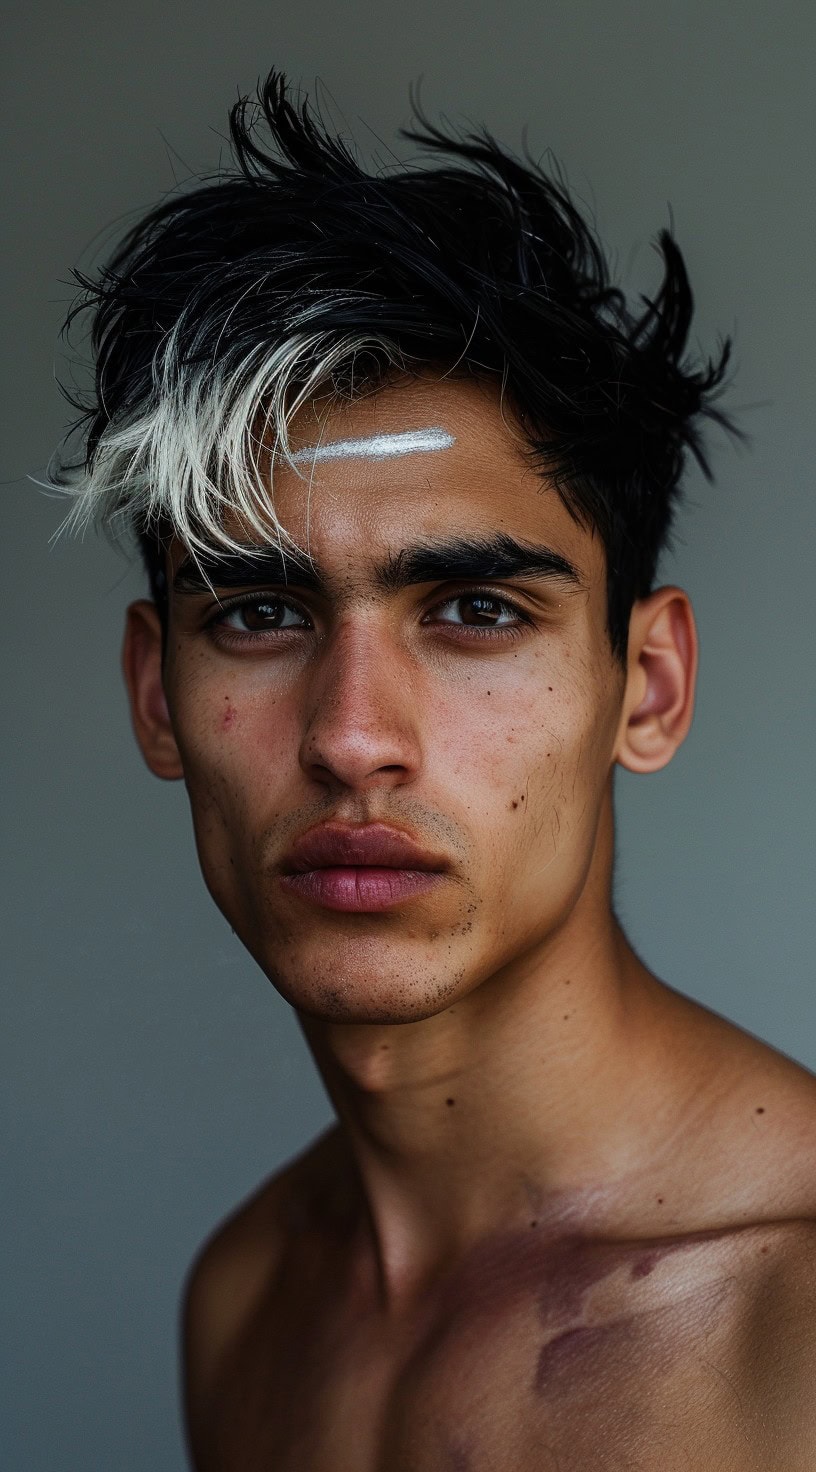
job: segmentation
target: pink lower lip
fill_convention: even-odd
[[[354,867],[328,867],[284,875],[281,882],[287,888],[301,896],[328,909],[350,912],[378,912],[427,891],[443,877],[441,872],[370,866]]]

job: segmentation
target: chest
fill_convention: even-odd
[[[589,1294],[567,1295],[554,1283],[525,1293],[464,1291],[441,1301],[419,1324],[392,1330],[356,1305],[333,1302],[325,1291],[306,1293],[294,1304],[261,1313],[224,1373],[213,1421],[213,1472],[518,1472],[619,1472],[660,1467],[662,1472],[744,1472],[764,1467],[758,1432],[740,1387],[744,1314],[737,1283],[717,1273],[692,1282],[630,1281],[626,1292],[611,1273]]]

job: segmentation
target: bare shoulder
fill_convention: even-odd
[[[745,1120],[751,1124],[737,1144],[751,1178],[749,1211],[757,1219],[759,1247],[748,1354],[749,1384],[754,1386],[774,1456],[774,1472],[810,1472],[816,1464],[816,1077],[801,1065],[754,1040],[746,1057]]]
[[[745,1105],[743,1117],[750,1128],[754,1149],[745,1151],[757,1188],[765,1193],[767,1214],[802,1224],[802,1241],[807,1240],[810,1230],[816,1230],[816,1076],[804,1067],[764,1044],[754,1043],[750,1065],[745,1071],[744,1093]]]
[[[188,1272],[182,1299],[182,1334],[184,1390],[188,1426],[193,1440],[221,1365],[261,1307],[274,1293],[287,1245],[305,1209],[315,1183],[326,1173],[332,1158],[336,1129],[330,1129],[256,1189],[207,1239],[198,1252]]]
[[[729,1021],[683,998],[684,1020],[698,1050],[699,1082],[697,1105],[699,1126],[690,1133],[694,1157],[683,1184],[689,1197],[692,1183],[700,1192],[696,1207],[701,1217],[746,1222],[816,1221],[816,1076],[806,1067]]]

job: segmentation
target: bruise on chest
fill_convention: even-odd
[[[681,1320],[699,1326],[723,1292],[723,1264],[721,1246],[714,1233],[648,1242],[603,1242],[576,1235],[541,1241],[531,1237],[485,1244],[450,1286],[444,1316],[449,1323],[513,1324],[517,1334],[536,1346],[535,1370],[529,1377],[530,1390],[546,1396],[553,1380],[609,1353],[613,1344],[616,1361],[629,1345],[633,1353],[647,1339],[652,1351],[660,1335],[659,1318],[670,1314],[675,1335]]]
[[[598,1243],[577,1236],[548,1242],[522,1239],[485,1244],[448,1286],[432,1330],[417,1349],[400,1382],[391,1407],[389,1443],[381,1465],[402,1472],[412,1469],[511,1472],[640,1466],[639,1453],[668,1439],[659,1459],[642,1465],[673,1467],[676,1450],[669,1427],[690,1421],[683,1435],[688,1446],[701,1442],[700,1469],[709,1467],[704,1450],[713,1429],[733,1424],[746,1467],[744,1439],[736,1424],[742,1411],[731,1377],[745,1304],[732,1244],[716,1233],[647,1243]],[[678,1466],[697,1467],[697,1462],[680,1459]]]
[[[733,1250],[715,1234],[645,1243],[603,1243],[575,1236],[551,1240],[534,1234],[505,1234],[482,1244],[440,1287],[410,1327],[386,1325],[358,1285],[341,1274],[314,1273],[262,1308],[224,1374],[216,1426],[223,1472],[282,1472],[305,1467],[318,1472],[500,1472],[616,1466],[615,1457],[635,1455],[637,1441],[652,1443],[660,1433],[656,1412],[662,1397],[667,1412],[701,1391],[688,1383],[688,1368],[712,1353],[716,1361],[725,1323],[733,1321],[739,1278],[733,1272]]]

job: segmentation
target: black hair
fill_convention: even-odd
[[[306,97],[293,100],[283,74],[272,70],[252,101],[242,97],[229,114],[234,166],[161,203],[132,229],[96,281],[76,274],[85,294],[70,315],[90,307],[96,371],[94,399],[82,406],[86,437],[82,471],[86,484],[101,483],[105,448],[128,443],[128,472],[105,486],[138,535],[155,599],[164,604],[163,552],[172,522],[161,488],[130,489],[147,418],[194,377],[198,396],[222,373],[221,401],[235,403],[239,384],[282,344],[315,333],[337,393],[370,391],[394,371],[424,372],[431,368],[495,379],[517,416],[534,466],[553,483],[572,516],[600,534],[607,554],[609,638],[615,657],[625,662],[631,604],[652,590],[659,554],[667,544],[688,450],[711,478],[699,431],[704,418],[734,428],[716,404],[729,362],[730,341],[723,341],[715,358],[697,363],[686,357],[693,303],[683,257],[668,229],[657,236],[664,276],[657,292],[632,308],[612,280],[603,250],[556,168],[550,176],[528,154],[515,158],[484,129],[457,136],[430,124],[414,104],[415,125],[402,134],[444,160],[412,166],[393,163],[368,173],[343,138],[330,133]],[[289,389],[307,381],[306,368],[289,376]]]

